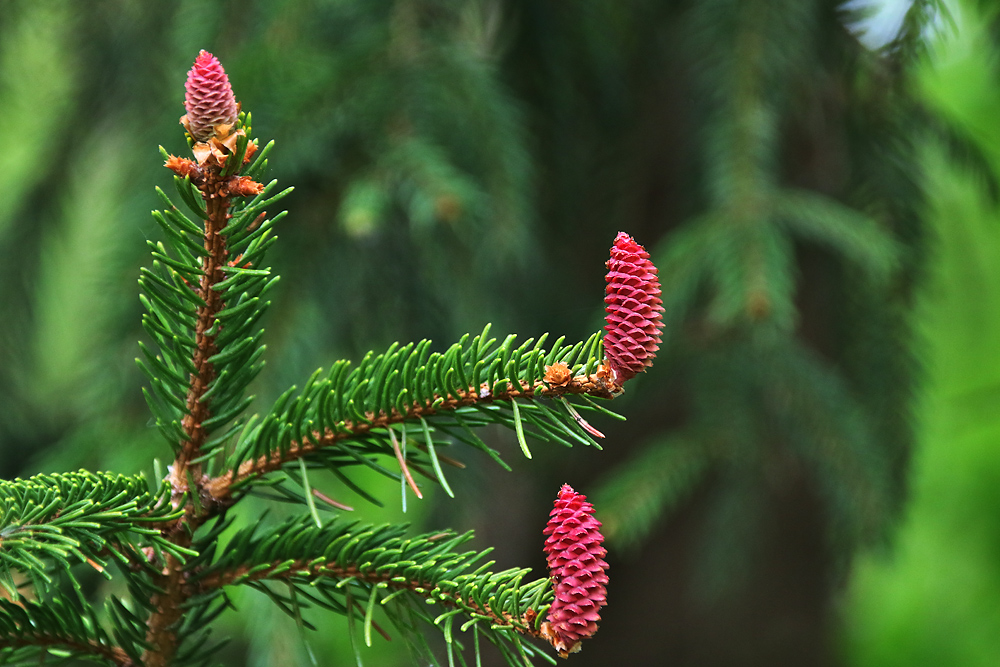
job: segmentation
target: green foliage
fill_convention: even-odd
[[[526,457],[531,458],[522,434],[570,446],[574,443],[598,446],[594,438],[578,422],[565,398],[558,398],[549,406],[537,398],[547,394],[558,397],[561,391],[548,391],[541,385],[547,364],[565,363],[574,374],[591,375],[602,357],[600,335],[594,334],[586,343],[564,344],[561,337],[549,352],[542,347],[548,335],[516,345],[514,334],[497,344],[487,328],[471,340],[468,334],[443,353],[432,352],[429,339],[401,347],[395,343],[383,354],[368,353],[353,370],[349,361],[336,362],[327,374],[318,369],[296,396],[294,387],[284,394],[254,428],[245,429],[225,467],[233,470],[253,460],[279,458],[310,439],[340,443],[338,447],[308,453],[308,460],[336,469],[357,464],[368,465],[379,472],[398,479],[398,475],[370,462],[367,457],[375,455],[395,456],[391,424],[400,424],[404,446],[410,437],[420,449],[411,448],[411,463],[432,465],[438,480],[451,496],[434,451],[456,440],[481,450],[506,468],[498,453],[475,435],[471,429],[497,423],[516,429]],[[593,402],[579,403],[579,410],[597,412],[602,409]],[[535,429],[524,429],[523,422]]]
[[[169,488],[164,484],[153,494],[143,476],[132,477],[81,471],[76,473],[37,475],[26,480],[0,481],[0,578],[9,596],[15,598],[19,595],[12,576],[14,572],[30,578],[33,588],[43,593],[53,584],[50,571],[53,566],[64,569],[85,562],[109,577],[107,558],[126,565],[138,550],[136,544],[147,544],[156,549],[183,557],[185,551],[164,538],[156,525],[176,520],[182,513],[171,505]]]
[[[16,604],[0,598],[0,632],[4,638],[0,650],[0,657],[5,665],[34,665],[49,657],[65,658],[72,656],[107,663],[107,657],[115,654],[114,642],[109,634],[103,630],[91,607],[73,602],[72,598],[47,600],[43,603],[31,601],[23,601]],[[133,657],[138,658],[142,651],[134,651]],[[64,647],[56,650],[50,649],[53,645]]]
[[[246,391],[263,366],[261,317],[271,302],[264,300],[277,278],[262,264],[280,214],[268,219],[265,210],[290,193],[252,180],[265,170],[272,143],[259,151],[250,136],[250,115],[241,113],[224,152],[212,153],[188,137],[198,162],[163,154],[185,211],[157,188],[164,209],[152,213],[165,241],[149,242],[153,268],[141,270],[143,327],[156,348],[139,343],[144,358],[136,360],[152,388],[145,395],[160,434],[173,446],[175,458],[157,492],[151,494],[144,479],[81,472],[0,483],[2,580],[12,603],[0,608],[0,624],[9,629],[0,644],[11,660],[42,659],[51,652],[123,665],[207,664],[220,646],[208,643],[213,621],[231,606],[223,587],[245,584],[263,592],[303,628],[316,629],[301,613],[314,605],[346,616],[352,642],[357,603],[368,646],[377,602],[422,659],[435,659],[415,624],[422,619],[443,633],[450,663],[465,659],[452,627],[461,615],[461,632],[472,628],[474,657],[479,661],[479,635],[495,644],[509,665],[529,664],[534,656],[553,660],[517,635],[541,636],[540,626],[552,598],[551,581],[544,578],[522,586],[527,568],[485,573],[489,563],[467,573],[486,553],[452,551],[473,536],[441,533],[405,538],[406,526],[363,527],[356,522],[321,521],[315,497],[337,511],[346,508],[313,491],[310,474],[324,467],[345,485],[379,506],[381,502],[350,479],[345,471],[359,465],[408,484],[420,496],[410,468],[432,478],[454,497],[442,471],[440,450],[459,440],[481,450],[509,470],[498,454],[472,430],[497,424],[514,430],[525,457],[532,458],[525,436],[563,444],[594,444],[595,431],[566,398],[578,396],[579,410],[611,414],[588,397],[611,398],[621,390],[596,374],[603,355],[600,333],[573,345],[560,338],[546,351],[545,336],[518,344],[516,335],[490,339],[490,325],[477,337],[467,335],[443,353],[432,352],[429,339],[366,354],[354,369],[346,360],[313,374],[299,393],[294,386],[283,393],[262,418],[242,416],[255,398]],[[256,488],[272,491],[270,498],[296,504],[303,516],[257,534],[258,523],[221,544],[232,508]],[[71,566],[82,562],[110,577],[107,557],[115,559],[129,592],[126,598],[108,595],[103,623],[97,619]],[[62,589],[69,585],[85,612],[64,620],[41,609],[67,610],[74,604]],[[553,364],[565,365],[570,377],[552,385],[546,369]],[[428,615],[422,602],[443,604],[443,614]],[[268,582],[286,582],[289,595],[274,592]],[[398,473],[383,465],[385,456],[399,466]]]
[[[256,525],[236,533],[214,560],[210,549],[203,557],[212,564],[197,574],[196,581],[212,583],[214,597],[222,596],[213,579],[222,578],[231,586],[247,585],[266,594],[280,608],[310,630],[316,627],[302,616],[315,607],[355,618],[362,627],[365,645],[371,646],[376,608],[420,650],[422,660],[436,661],[420,632],[419,621],[442,630],[451,663],[464,647],[457,633],[471,631],[496,645],[512,665],[534,656],[552,660],[529,643],[522,642],[514,628],[535,632],[553,598],[547,579],[521,583],[530,569],[513,569],[495,573],[487,570],[494,561],[485,561],[488,551],[456,551],[473,537],[471,533],[456,535],[445,531],[408,537],[406,525],[373,526],[337,519],[317,527],[308,519],[293,519],[263,531]],[[537,610],[537,623],[529,628],[522,617],[527,609]],[[434,612],[435,603],[443,609]]]
[[[132,602],[146,605],[157,589],[150,580],[152,558],[161,560],[168,554],[182,560],[197,553],[174,543],[163,534],[162,527],[176,522],[183,513],[171,505],[169,485],[161,484],[153,494],[145,477],[83,472],[36,476],[28,479],[0,482],[0,577],[7,599],[0,601],[0,656],[6,664],[35,664],[46,655],[69,656],[118,664],[127,658],[139,661],[145,647],[145,620],[115,594],[107,597],[103,624],[96,613],[97,606],[85,599],[79,569],[70,567],[83,564],[111,580],[113,562],[126,581]]]
[[[191,0],[156,5],[110,0],[80,11],[46,2],[0,5],[0,193],[0,462],[7,477],[39,470],[147,468],[164,440],[181,450],[203,248],[200,194],[182,181],[173,203],[157,204],[146,184],[163,177],[148,150],[176,130],[183,70],[200,47],[216,50],[258,126],[281,145],[281,161],[263,166],[259,179],[296,183],[280,245],[243,228],[251,261],[225,268],[234,279],[217,319],[224,349],[211,394],[213,420],[195,464],[252,515],[277,500],[316,523],[336,508],[317,493],[332,468],[336,493],[357,489],[382,504],[368,471],[396,479],[425,476],[461,495],[461,481],[537,499],[571,475],[606,477],[597,512],[621,544],[635,545],[633,571],[654,571],[664,556],[641,546],[675,510],[697,518],[703,541],[681,559],[705,569],[749,558],[775,537],[760,526],[786,520],[777,509],[793,504],[829,537],[822,559],[785,542],[770,547],[787,559],[760,570],[774,592],[807,606],[792,580],[772,581],[772,573],[808,570],[829,583],[862,545],[885,540],[904,503],[912,436],[911,397],[920,380],[910,313],[914,286],[936,256],[925,249],[922,144],[928,134],[945,139],[951,157],[989,176],[993,150],[968,140],[996,133],[991,113],[955,125],[916,100],[910,76],[931,35],[952,29],[942,1],[916,0],[890,40],[869,51],[849,31],[857,18],[844,3],[793,0],[560,4],[533,0],[401,0],[362,2],[251,1],[239,5]],[[668,329],[656,368],[626,396],[627,433],[607,448],[622,467],[562,452],[536,478],[475,467],[533,433],[553,441],[590,442],[571,410],[593,410],[585,398],[496,399],[348,433],[355,425],[427,400],[482,388],[454,385],[474,371],[469,344],[488,314],[499,330],[568,332],[573,342],[594,331],[599,264],[616,229],[630,230],[653,251],[663,283]],[[490,529],[489,540],[515,551],[524,542],[500,531],[529,524],[517,502],[434,504],[434,522],[450,511]],[[241,662],[246,645],[273,646],[260,662],[296,659],[280,653],[296,634],[262,614],[251,632],[225,613],[212,625],[246,633],[222,659]],[[613,591],[614,599],[670,599],[677,630],[664,639],[701,637],[668,576]],[[625,654],[659,631],[642,604],[632,604],[609,653]],[[756,619],[777,619],[747,642],[767,644],[789,617],[813,618],[816,608],[775,613],[751,591],[742,601]],[[990,73],[965,74],[940,106],[977,105],[994,86]],[[303,439],[330,444],[227,484],[225,469],[298,450]],[[149,308],[142,334],[131,282],[139,270],[145,237],[157,263],[141,275]],[[156,428],[148,430],[133,359],[138,336]],[[496,380],[536,381],[538,373],[500,360]],[[443,473],[458,451],[474,452],[463,480]],[[705,646],[732,645],[722,612]],[[427,359],[413,361],[411,383],[400,377],[422,337]],[[340,664],[327,632],[308,638]],[[204,547],[219,524],[199,527],[191,539]],[[352,384],[342,411],[332,381]],[[704,580],[683,569],[674,574],[695,589]],[[209,617],[191,614],[182,635]],[[719,600],[738,606],[741,597],[731,589]],[[267,301],[267,352],[260,333]]]
[[[873,218],[830,199],[806,191],[780,193],[775,204],[776,216],[787,225],[789,232],[801,239],[828,246],[836,254],[853,263],[853,267],[867,274],[877,281],[886,281],[898,267],[901,249],[899,243]]]
[[[291,193],[290,188],[274,195],[275,180],[250,201],[238,199],[231,205],[229,222],[220,232],[234,260],[219,269],[227,278],[212,287],[226,307],[215,314],[210,327],[199,334],[213,335],[216,353],[206,360],[213,365],[216,373],[202,399],[211,401],[213,416],[202,425],[212,437],[202,446],[206,456],[215,453],[243,426],[239,422],[226,429],[253,401],[244,392],[263,367],[263,329],[254,329],[271,302],[263,299],[277,281],[268,268],[257,268],[275,239],[272,227],[285,213],[266,219],[264,210]],[[159,187],[156,192],[167,208],[153,213],[167,244],[148,242],[153,259],[152,269],[142,269],[141,285],[146,313],[142,325],[161,353],[157,355],[140,343],[145,360],[137,360],[157,400],[147,393],[147,401],[166,440],[177,447],[186,437],[180,424],[187,409],[188,373],[197,373],[190,356],[194,348],[198,309],[208,306],[195,290],[204,275],[200,261],[208,254],[203,244],[204,230],[171,202]],[[174,176],[175,187],[193,217],[203,219],[207,216],[201,195],[189,180]],[[242,174],[250,178],[264,171],[273,142],[260,151]],[[247,143],[242,141],[233,159],[242,160]],[[240,123],[250,124],[247,116]]]
[[[992,12],[982,15],[973,9],[975,3],[962,4],[961,33],[940,38],[934,49],[935,57],[920,68],[920,89],[928,103],[974,141],[973,150],[988,168],[971,168],[969,161],[954,162],[954,143],[937,133],[921,158],[928,172],[929,220],[936,238],[935,258],[919,300],[919,326],[928,373],[920,394],[920,421],[915,429],[920,447],[913,474],[913,496],[891,554],[875,553],[862,559],[849,591],[844,653],[851,664],[861,666],[991,665],[1000,649],[995,629],[998,621],[1000,542],[997,517],[1000,506],[1000,424],[997,410],[999,371],[995,346],[1000,335],[999,242],[998,210],[985,185],[998,165],[1000,138],[994,122],[1000,103],[996,90],[995,31]]]
[[[911,437],[907,415],[916,367],[910,355],[907,308],[922,263],[923,237],[917,127],[939,132],[950,127],[907,92],[907,74],[920,52],[920,33],[938,18],[940,2],[914,2],[896,39],[877,54],[865,51],[843,28],[828,21],[821,2],[725,2],[697,3],[679,31],[699,68],[694,71],[695,105],[705,116],[693,152],[703,164],[696,213],[665,236],[654,255],[665,286],[665,343],[671,372],[660,400],[681,399],[681,418],[607,474],[598,497],[614,542],[634,547],[698,485],[708,489],[699,501],[707,506],[701,569],[732,568],[738,552],[745,565],[753,562],[764,509],[802,483],[821,509],[829,561],[842,574],[859,548],[886,541],[905,497],[904,479]],[[823,132],[842,133],[828,162],[815,169],[809,155],[824,154]],[[951,130],[957,153],[976,154],[958,131]]]
[[[635,548],[641,545],[659,519],[676,508],[704,478],[711,462],[703,448],[680,437],[669,437],[659,442],[647,443],[639,454],[618,469],[613,479],[603,487],[600,495],[594,499],[605,517],[604,528],[607,538],[623,548]]]

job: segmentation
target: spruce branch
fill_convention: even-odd
[[[308,519],[293,519],[264,532],[256,525],[238,532],[216,561],[193,577],[201,595],[206,597],[228,585],[244,585],[263,590],[267,581],[280,581],[296,588],[300,601],[351,615],[350,599],[372,599],[398,627],[398,617],[407,611],[412,601],[419,601],[416,609],[427,609],[428,602],[443,605],[445,612],[435,615],[421,611],[418,615],[431,625],[441,626],[442,621],[458,612],[466,618],[463,630],[475,625],[494,643],[512,645],[514,633],[542,639],[540,620],[554,599],[548,578],[522,583],[528,569],[513,569],[500,572],[487,571],[493,561],[485,561],[489,551],[458,551],[473,535],[442,532],[406,537],[406,525],[366,525],[336,519],[318,528]],[[371,624],[372,604],[360,612],[366,625]]]
[[[714,244],[705,247],[701,262],[710,268],[708,276],[715,293],[709,319],[726,327],[739,322],[772,322],[787,331],[794,327],[794,268],[790,238],[773,224],[772,197],[777,185],[773,169],[778,160],[779,125],[785,100],[781,99],[782,81],[794,74],[800,63],[787,57],[789,38],[804,39],[812,26],[814,9],[807,3],[777,4],[752,0],[736,4],[710,0],[699,10],[707,42],[720,45],[712,51],[712,67],[705,70],[705,92],[714,108],[709,130],[711,212],[698,224],[721,225],[726,233]]]
[[[257,146],[248,139],[249,117],[237,117],[237,107],[225,72],[214,57],[202,51],[189,74],[185,104],[188,114],[180,120],[190,133],[195,161],[168,155],[165,165],[177,174],[176,186],[188,207],[203,223],[196,225],[161,194],[168,207],[162,215],[154,216],[168,234],[175,256],[158,278],[154,272],[144,272],[142,286],[151,299],[146,302],[150,317],[143,322],[160,345],[163,357],[145,356],[156,370],[166,369],[175,386],[167,387],[159,374],[142,365],[164,406],[149,400],[162,432],[181,436],[169,477],[175,506],[181,506],[185,497],[184,516],[169,532],[172,541],[183,548],[191,547],[194,531],[212,514],[202,500],[202,456],[213,430],[233,419],[250,403],[241,393],[260,367],[260,334],[243,336],[267,306],[258,297],[266,290],[268,271],[249,268],[267,247],[269,229],[259,217],[265,188],[247,174],[256,170],[263,157],[245,170]],[[174,660],[187,599],[191,595],[182,561],[168,553],[163,571],[153,580],[159,591],[151,597],[143,663],[153,667],[166,666]],[[226,315],[231,315],[240,314],[243,326],[227,327]],[[235,206],[233,198],[258,195],[250,205]],[[178,396],[186,372],[187,379],[183,402]],[[237,247],[244,252],[234,260],[228,259]],[[170,310],[181,305],[182,317]],[[200,232],[200,245],[194,242]]]
[[[858,268],[874,278],[885,280],[899,267],[900,245],[892,236],[890,230],[865,214],[824,196],[806,191],[786,189],[779,192],[774,199],[774,212],[777,219],[786,225],[790,232],[806,240],[811,240],[828,245],[842,256],[854,262]]]
[[[216,334],[210,331],[224,304],[214,286],[223,280],[222,266],[226,263],[228,255],[224,238],[218,233],[225,227],[230,203],[229,197],[222,195],[224,181],[217,170],[210,170],[200,187],[206,202],[206,218],[204,230],[204,246],[206,253],[203,258],[197,294],[204,303],[197,308],[195,331],[196,347],[192,356],[192,362],[195,368],[185,402],[186,414],[182,421],[185,438],[174,464],[172,483],[175,489],[187,489],[186,473],[190,473],[197,483],[202,475],[200,465],[191,461],[200,453],[207,436],[204,425],[211,413],[204,396],[216,376],[214,364],[210,360],[218,351],[216,344]]]
[[[377,594],[384,586],[405,593],[446,603],[452,610],[433,619],[406,597],[398,598],[403,612],[390,617],[398,627],[410,627],[411,616],[442,626],[450,650],[453,610],[467,614],[508,659],[538,654],[535,648],[521,645],[517,632],[539,636],[538,609],[546,599],[546,580],[520,586],[526,570],[462,575],[472,556],[448,552],[468,537],[457,537],[435,545],[445,534],[403,541],[423,546],[395,566],[419,565],[422,575],[402,579],[391,567],[373,579],[349,552],[320,558],[318,548],[345,534],[351,547],[370,538],[404,540],[397,526],[351,536],[335,524],[323,524],[314,499],[327,499],[310,484],[309,468],[325,467],[362,496],[379,503],[345,476],[346,467],[362,465],[408,483],[420,495],[411,470],[438,482],[452,495],[440,464],[454,461],[437,450],[459,440],[506,464],[472,429],[496,423],[513,429],[528,459],[527,435],[561,444],[595,444],[603,435],[586,421],[581,412],[611,413],[592,399],[610,399],[623,391],[620,383],[649,366],[657,348],[660,327],[659,285],[644,249],[622,234],[609,262],[607,331],[617,347],[605,357],[600,332],[573,344],[561,338],[545,350],[547,335],[521,343],[511,334],[498,343],[486,327],[478,337],[467,335],[443,353],[431,352],[430,340],[369,353],[355,367],[343,360],[309,378],[301,392],[291,387],[262,418],[241,416],[254,399],[245,390],[264,363],[259,320],[269,304],[263,297],[277,280],[260,262],[275,239],[265,209],[288,193],[253,180],[266,166],[271,143],[260,151],[249,137],[250,115],[239,113],[220,63],[204,51],[189,74],[184,124],[195,159],[163,154],[186,212],[157,190],[165,208],[153,214],[164,235],[164,243],[150,244],[155,263],[140,278],[147,313],[142,322],[154,345],[141,347],[139,364],[151,383],[146,397],[160,431],[177,454],[167,476],[177,516],[162,532],[178,553],[166,552],[147,584],[132,583],[131,590],[149,612],[143,623],[141,664],[158,667],[206,656],[194,640],[229,603],[218,589],[237,582],[255,586],[299,620],[302,605],[318,604],[347,615],[350,623],[360,608],[368,635]],[[224,512],[255,487],[267,488],[309,510],[309,518],[276,530],[259,545],[249,536],[214,559],[220,534],[228,524]],[[123,606],[112,609],[126,629],[134,618]],[[283,580],[292,597],[284,597],[264,584]],[[378,461],[388,457],[401,470],[398,474]],[[283,485],[286,479],[298,484],[301,494]],[[563,653],[575,641],[559,641]],[[285,477],[264,478],[279,470]]]
[[[596,444],[591,436],[597,432],[569,405],[545,407],[542,400],[581,396],[609,399],[621,391],[600,361],[600,337],[595,334],[588,342],[563,346],[561,338],[551,351],[541,347],[545,337],[516,346],[512,335],[495,347],[488,328],[470,341],[467,335],[443,354],[429,354],[430,340],[400,348],[394,344],[384,355],[370,354],[350,373],[349,362],[337,362],[322,381],[318,370],[294,400],[289,393],[279,399],[268,415],[236,444],[236,452],[229,463],[230,471],[207,481],[204,490],[213,502],[226,502],[242,485],[306,456],[336,466],[335,457],[345,457],[350,464],[360,455],[378,454],[398,458],[389,431],[394,426],[411,422],[410,433],[422,433],[425,453],[439,480],[443,480],[431,433],[439,431],[486,451],[492,458],[498,458],[494,451],[462,431],[464,426],[500,422],[543,440],[571,443]],[[586,402],[578,407],[586,412],[599,409]],[[407,463],[420,463],[415,452]],[[536,428],[523,429],[522,421]],[[343,450],[357,446],[357,453]]]
[[[775,420],[785,432],[793,449],[816,477],[818,489],[824,494],[827,504],[836,510],[830,520],[830,533],[839,541],[853,546],[872,542],[886,532],[891,518],[889,478],[892,464],[890,454],[876,445],[876,437],[856,398],[846,382],[832,371],[825,361],[804,345],[799,344],[766,351],[771,365],[781,371],[784,383],[770,390],[767,402],[775,414]]]
[[[158,492],[149,492],[144,479],[73,473],[0,483],[0,581],[15,601],[0,608],[0,627],[10,628],[0,648],[10,659],[45,655],[52,646],[67,654],[123,665],[163,666],[206,662],[211,651],[204,646],[211,622],[230,605],[222,590],[227,585],[253,585],[301,621],[301,610],[316,605],[362,620],[369,643],[373,610],[381,605],[394,625],[410,634],[416,618],[443,630],[451,661],[455,618],[464,616],[463,626],[497,645],[508,662],[522,664],[545,654],[518,635],[546,638],[564,654],[596,630],[596,612],[579,606],[604,602],[575,593],[569,568],[553,575],[563,607],[546,631],[540,619],[554,598],[549,579],[521,583],[529,569],[486,572],[485,553],[455,550],[472,536],[437,533],[406,539],[404,526],[369,527],[321,520],[314,497],[344,508],[311,487],[309,468],[327,467],[352,489],[378,503],[342,472],[359,464],[406,482],[420,496],[412,471],[438,482],[452,496],[441,464],[462,465],[438,450],[459,441],[480,450],[506,467],[500,456],[473,432],[493,423],[511,428],[529,459],[528,437],[565,444],[595,445],[602,436],[580,413],[612,413],[593,401],[621,394],[621,383],[649,366],[660,342],[659,285],[644,249],[621,233],[609,261],[606,330],[616,347],[605,357],[601,332],[573,344],[561,338],[546,350],[545,339],[490,338],[488,325],[479,336],[467,335],[441,354],[427,340],[366,355],[356,367],[338,361],[325,376],[318,370],[299,392],[288,390],[259,421],[241,416],[254,399],[245,392],[264,362],[259,321],[269,304],[264,298],[277,279],[262,263],[281,214],[268,220],[266,209],[289,193],[253,180],[266,168],[271,144],[259,151],[249,136],[251,116],[239,112],[224,70],[215,58],[203,51],[188,76],[185,125],[194,160],[162,152],[183,207],[157,188],[163,208],[153,214],[164,241],[149,244],[153,261],[139,279],[148,343],[141,343],[138,364],[150,382],[145,395],[158,429],[176,453]],[[256,537],[253,530],[238,535],[217,555],[220,537],[231,522],[225,512],[256,485],[308,508],[310,513]],[[107,598],[104,630],[84,598],[69,566],[83,562],[107,575],[107,561],[118,561],[131,599]],[[52,582],[53,564],[70,577],[79,600],[66,599]],[[41,600],[25,600],[18,593],[14,572],[28,578]],[[283,582],[290,596],[271,590],[267,582]],[[447,609],[436,617],[427,612],[427,601]],[[379,463],[382,456],[394,461],[399,474]],[[302,494],[282,485],[287,479],[299,484]],[[602,586],[607,578],[595,572],[590,582]],[[280,470],[286,477],[263,479]]]
[[[639,452],[606,473],[595,497],[602,510],[606,538],[618,548],[635,548],[649,534],[658,520],[676,508],[704,479],[713,461],[707,447],[692,434],[686,433],[680,435],[658,438],[645,444]]]
[[[54,563],[64,570],[77,563],[84,563],[110,577],[106,570],[109,556],[126,567],[137,562],[130,542],[142,541],[181,560],[185,557],[186,550],[165,538],[159,529],[173,524],[182,514],[170,504],[170,488],[164,484],[155,494],[149,491],[147,481],[141,476],[127,476],[82,471],[74,473],[42,474],[26,479],[0,482],[0,576],[7,580],[12,569],[30,577],[36,589],[47,589],[51,580],[50,567]]]
[[[123,649],[114,645],[110,636],[99,624],[91,611],[68,599],[55,597],[42,602],[23,600],[16,602],[0,599],[0,665],[38,665],[54,650],[70,656],[86,660],[99,660],[107,664],[130,667],[140,664]]]

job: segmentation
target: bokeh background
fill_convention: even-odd
[[[267,319],[268,365],[255,390],[265,400],[335,359],[426,336],[444,345],[492,321],[495,331],[585,337],[602,324],[603,262],[615,233],[627,230],[652,251],[663,281],[667,328],[657,365],[614,404],[629,420],[596,424],[609,434],[604,451],[536,446],[534,461],[522,461],[509,433],[488,434],[515,466],[509,474],[465,451],[466,470],[452,477],[458,500],[437,494],[401,513],[397,487],[385,488],[383,510],[333,488],[362,518],[477,530],[477,547],[494,546],[498,567],[542,566],[540,533],[558,485],[567,481],[592,498],[608,531],[612,581],[602,628],[572,660],[574,665],[997,665],[1000,650],[1000,220],[996,174],[1000,169],[999,2],[913,0],[176,0],[0,0],[0,476],[85,467],[132,473],[167,455],[149,423],[134,359],[141,336],[136,281],[153,228],[154,186],[170,183],[156,147],[182,152],[183,77],[200,48],[220,57],[258,137],[276,140],[271,176],[296,187],[271,260],[282,279]],[[321,631],[305,634],[260,596],[236,595],[242,613],[225,616],[218,631],[235,639],[219,657],[232,665],[340,665],[354,662],[343,618],[313,617]],[[403,646],[379,641],[361,654],[368,665],[411,665]]]

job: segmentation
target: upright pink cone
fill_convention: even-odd
[[[660,335],[663,325],[661,291],[657,271],[644,247],[636,242],[627,233],[619,232],[611,249],[606,278],[606,320],[604,342],[606,362],[611,371],[614,382],[619,385],[651,365],[661,341]]]
[[[607,553],[602,544],[604,538],[600,531],[601,523],[594,517],[592,504],[568,485],[563,485],[556,500],[544,533],[547,537],[544,548],[553,585],[555,598],[541,629],[542,634],[562,656],[579,650],[581,640],[591,636],[597,631],[597,623],[600,619],[599,610],[606,605],[607,563],[602,559]]]
[[[201,50],[187,76],[185,102],[187,125],[192,136],[198,141],[205,141],[213,136],[217,124],[232,125],[237,121],[238,107],[228,78],[219,60],[210,53]]]

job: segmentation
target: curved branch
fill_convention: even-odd
[[[251,478],[261,476],[280,469],[285,464],[299,459],[321,449],[335,445],[342,441],[368,433],[376,429],[423,417],[427,417],[475,404],[521,399],[552,398],[568,394],[585,394],[600,398],[611,398],[621,393],[621,387],[613,383],[602,374],[575,377],[560,385],[551,385],[542,380],[530,385],[523,383],[520,389],[510,389],[504,392],[490,393],[488,385],[469,389],[457,396],[448,397],[440,404],[433,406],[434,401],[413,405],[403,414],[392,408],[390,413],[366,414],[367,422],[358,423],[347,421],[339,423],[336,430],[327,428],[324,432],[313,432],[313,438],[293,441],[286,450],[245,462],[231,472],[208,480],[202,489],[218,503],[230,497],[235,486]]]
[[[244,566],[225,572],[214,573],[199,580],[202,593],[231,585],[236,585],[267,580],[289,580],[297,577],[312,578],[352,579],[373,585],[380,584],[393,591],[408,590],[425,599],[433,599],[452,608],[461,609],[470,614],[488,618],[492,626],[509,627],[521,634],[548,641],[539,629],[535,629],[536,610],[527,608],[517,619],[509,614],[498,614],[488,607],[461,596],[455,591],[448,590],[433,581],[403,580],[389,573],[380,573],[362,569],[354,565],[342,567],[329,563],[316,564],[302,558],[291,564],[286,561],[277,561],[265,568]],[[531,587],[533,581],[523,587]]]
[[[0,639],[0,649],[7,648],[19,649],[17,648],[56,646],[64,647],[72,651],[102,658],[110,663],[119,667],[137,667],[136,663],[121,649],[117,647],[108,646],[94,642],[83,642],[47,634],[31,635],[30,639],[20,638]]]

